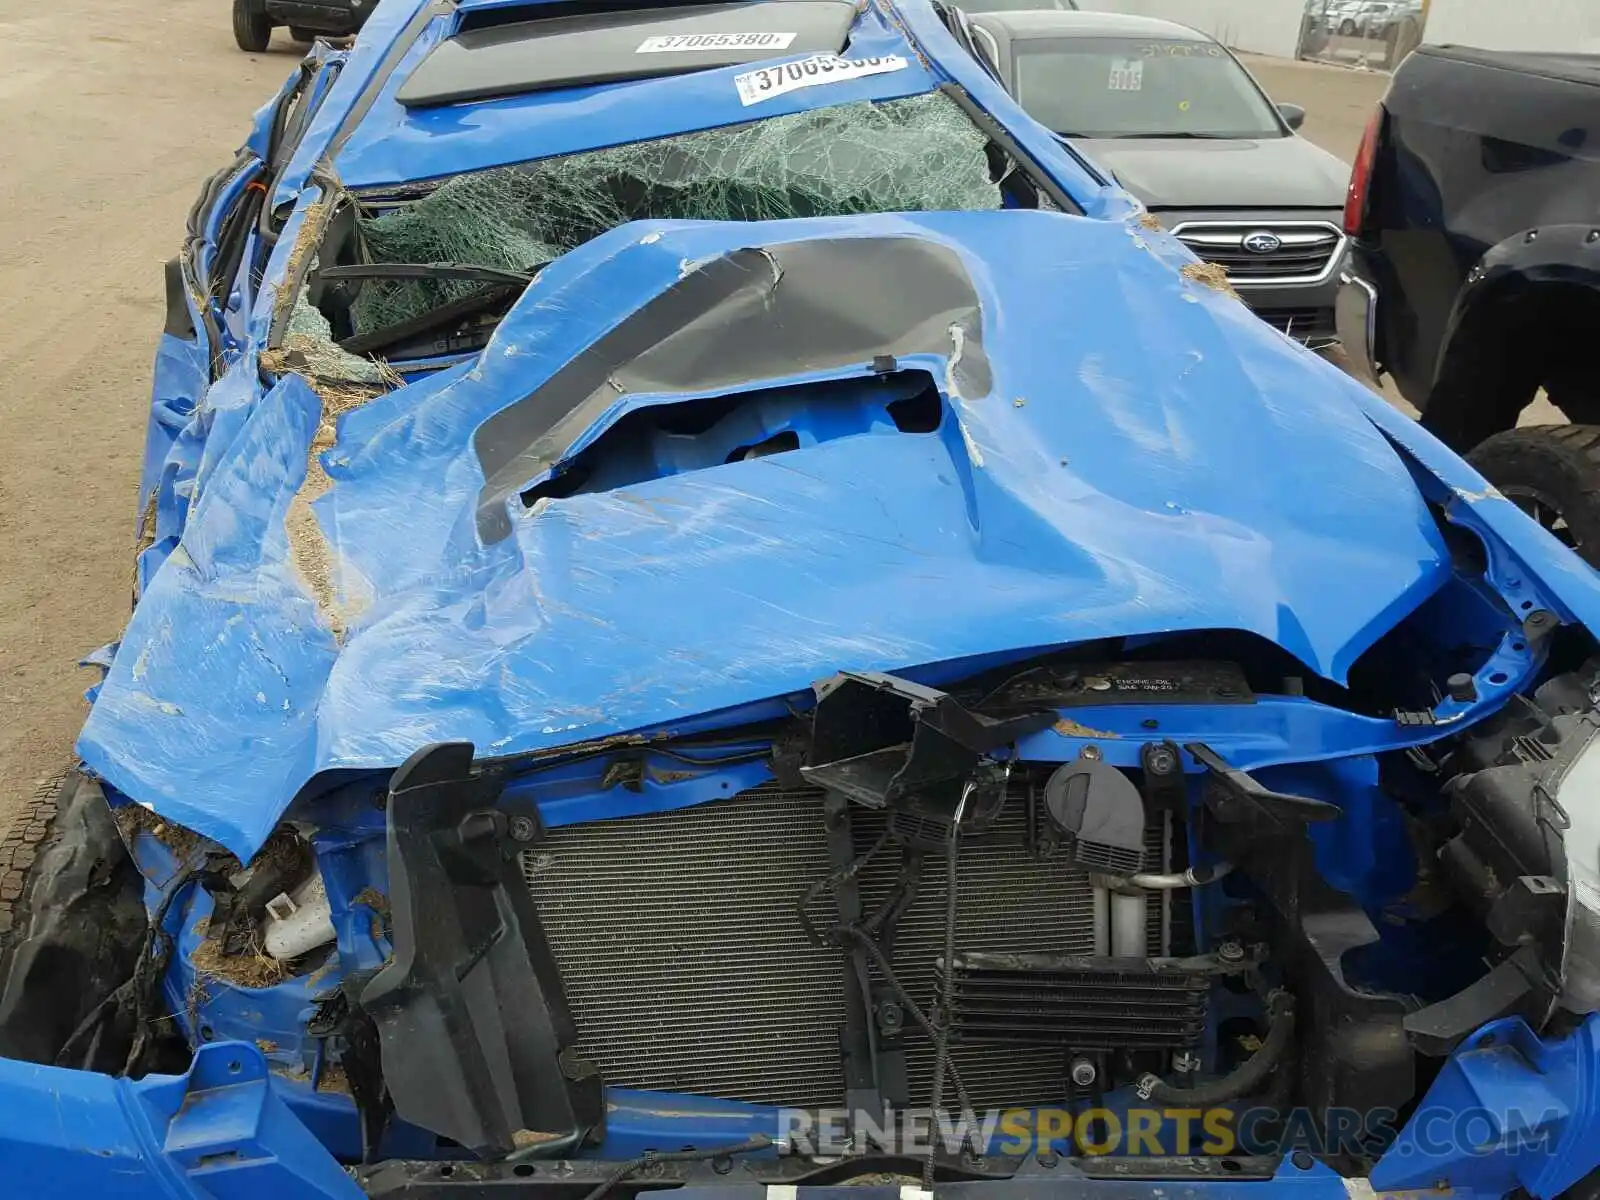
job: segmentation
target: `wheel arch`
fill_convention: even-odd
[[[1588,422],[1600,419],[1600,370],[1585,341],[1600,327],[1600,230],[1585,224],[1526,230],[1492,248],[1472,269],[1450,312],[1423,418],[1430,430],[1460,452],[1515,424],[1520,413],[1542,386],[1560,398],[1569,420]]]

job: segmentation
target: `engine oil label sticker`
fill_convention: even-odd
[[[724,50],[761,50],[776,51],[787,49],[798,35],[795,31],[783,32],[739,33],[708,33],[649,36],[637,47],[636,54]]]
[[[742,104],[748,106],[806,87],[906,69],[908,62],[902,55],[857,59],[847,59],[834,55],[818,55],[804,60],[754,70],[734,76],[734,83]]]
[[[1111,63],[1108,86],[1108,90],[1117,91],[1141,91],[1142,85],[1143,59],[1114,59]]]

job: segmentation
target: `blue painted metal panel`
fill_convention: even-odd
[[[249,1200],[283,1197],[358,1197],[361,1193],[303,1121],[330,1137],[338,1117],[287,1095],[253,1044],[221,1042],[202,1047],[184,1077],[152,1076],[138,1082],[0,1059],[0,1159],[17,1194],[43,1198],[88,1196]],[[1372,1187],[1382,1194],[1446,1192],[1460,1198],[1502,1196],[1519,1185],[1537,1200],[1551,1200],[1600,1165],[1600,1147],[1591,1136],[1600,1114],[1600,1017],[1564,1038],[1541,1041],[1519,1020],[1496,1021],[1455,1055],[1371,1178]],[[774,1109],[730,1102],[615,1089],[608,1094],[609,1150],[616,1157],[660,1142],[731,1143],[757,1132],[784,1133]],[[1067,1167],[1059,1178],[1036,1175],[1006,1183],[941,1187],[941,1194],[980,1193],[1018,1200],[1061,1191],[1119,1200],[1180,1192],[1197,1200],[1231,1200],[1269,1192],[1280,1200],[1336,1200],[1345,1196],[1345,1183],[1321,1165],[1287,1157],[1271,1181],[1086,1180]],[[703,1192],[708,1199],[733,1200],[737,1187]]]
[[[300,478],[317,400],[295,381],[261,397],[253,351],[238,359],[170,447],[158,496],[158,543],[145,556],[146,575],[167,558],[198,494],[207,496],[158,608],[141,616],[82,741],[85,758],[125,791],[247,854],[301,783],[321,768],[390,766],[428,737],[470,737],[487,753],[515,753],[792,696],[839,665],[925,671],[1088,637],[1216,626],[1258,631],[1331,678],[1444,578],[1441,546],[1393,450],[1355,414],[1363,407],[1394,443],[1427,438],[1335,371],[1262,328],[1242,309],[1172,275],[1184,252],[1134,225],[1017,213],[860,218],[769,226],[636,226],[610,233],[552,266],[476,360],[415,383],[342,420],[340,448],[323,461],[338,486],[315,506],[339,569],[350,642],[339,647],[287,556],[282,516]],[[514,544],[481,548],[460,523],[478,468],[469,450],[472,431],[678,277],[682,263],[744,244],[760,237],[915,235],[957,246],[980,285],[986,339],[1002,373],[989,397],[953,397],[944,436],[839,438],[781,462],[700,472],[564,502],[520,523]],[[648,82],[683,98],[669,107],[637,98],[636,85],[461,106],[408,117],[382,93],[343,149],[342,166],[370,151],[412,177],[650,133],[657,119],[686,129],[739,116],[719,71]],[[953,77],[1104,213],[1119,209],[956,48],[929,9],[915,2],[863,12],[856,38],[868,50],[933,48],[933,59],[863,86]],[[1577,606],[1598,609],[1592,580],[1502,501],[1471,491],[1477,476],[1444,453],[1444,471],[1467,482],[1434,485],[1463,522],[1490,530],[1492,576],[1513,609],[1572,608],[1541,592],[1532,563],[1554,572]],[[326,145],[382,70],[389,45],[423,29],[387,90],[455,20],[408,0],[384,0],[318,115],[284,186]],[[1266,736],[1259,763],[1370,752],[1417,740],[1383,723],[1324,713],[1289,723],[1312,740]],[[747,593],[727,590],[751,565],[725,544],[737,529],[794,559]],[[1533,665],[1507,645],[1480,680],[1478,715],[1524,682]],[[286,226],[249,328],[264,336],[271,298],[312,192]],[[961,619],[934,608],[903,620],[907,597],[932,589],[969,598]],[[701,664],[683,657],[709,624],[749,632]],[[649,506],[683,508],[703,521],[661,535]],[[628,397],[572,443],[584,445],[647,397]],[[625,649],[613,634],[649,612],[651,630]],[[178,630],[221,628],[203,657]],[[794,92],[784,103],[837,102],[823,87]],[[609,683],[654,656],[658,677]],[[1509,551],[1501,528],[1534,547],[1530,560]],[[720,537],[702,527],[711,511],[733,519]]]
[[[1458,1189],[1499,1197],[1520,1187],[1537,1200],[1552,1200],[1600,1167],[1600,1016],[1592,1016],[1565,1038],[1542,1041],[1519,1017],[1493,1022],[1469,1039],[1442,1070],[1401,1135],[1372,1171],[1371,1182],[1378,1191],[1431,1188]]]
[[[485,754],[529,754],[623,731],[704,729],[782,713],[837,668],[899,670],[932,683],[1082,639],[1225,627],[1259,634],[1337,682],[1361,652],[1445,585],[1450,563],[1424,498],[1485,539],[1491,584],[1512,614],[1468,704],[1442,703],[1443,729],[1419,730],[1285,696],[1234,709],[1163,705],[1156,731],[1141,708],[1074,709],[1075,727],[1025,738],[1020,756],[1058,761],[1093,739],[1109,761],[1131,765],[1148,737],[1201,738],[1265,779],[1342,803],[1349,819],[1315,831],[1319,864],[1341,886],[1374,901],[1406,890],[1369,755],[1429,740],[1497,708],[1540,667],[1511,619],[1539,607],[1600,629],[1596,576],[1424,432],[1340,373],[1176,272],[1187,252],[1128,219],[1135,206],[1030,119],[958,49],[923,0],[863,6],[850,53],[906,55],[906,70],[797,93],[757,110],[738,105],[728,71],[408,113],[391,99],[400,81],[467,9],[503,1],[382,0],[276,189],[274,204],[295,206],[258,294],[229,323],[243,350],[205,397],[205,347],[167,337],[159,348],[145,489],[157,492],[157,541],[140,563],[148,586],[79,743],[86,761],[117,788],[247,857],[265,838],[298,788],[327,769],[387,769],[430,740],[471,738]],[[321,402],[299,378],[262,388],[256,355],[314,190],[306,181],[329,152],[346,185],[385,185],[847,101],[919,93],[957,81],[1098,219],[1016,212],[862,217],[765,224],[643,223],[614,230],[549,266],[482,352],[345,415],[322,464],[335,485],[313,505],[333,575],[335,615],[295,568],[285,518],[304,476]],[[886,236],[928,239],[954,250],[974,279],[994,384],[985,395],[958,395],[949,382],[959,347],[902,361],[941,383],[944,424],[930,435],[809,422],[799,451],[703,468],[662,460],[661,477],[512,512],[513,536],[485,547],[472,519],[482,480],[472,435],[705,258],[759,242]],[[358,1139],[348,1102],[271,1076],[254,1045],[211,1043],[186,1077],[132,1082],[0,1061],[0,1160],[32,1195],[351,1196],[328,1150],[351,1156]],[[1448,1177],[1458,1197],[1497,1196],[1517,1185],[1546,1200],[1593,1169],[1600,1047],[1594,1020],[1565,1040],[1542,1043],[1518,1021],[1498,1024],[1449,1065],[1427,1100],[1439,1111],[1500,1113],[1480,1154],[1424,1146],[1414,1125],[1373,1177],[1377,1187],[1429,1187]],[[375,965],[387,946],[355,892],[383,875],[372,812],[323,815],[317,847],[334,908],[339,970]],[[624,794],[597,790],[586,766],[540,777],[536,795],[549,825],[697,804],[761,782],[767,765],[724,765]],[[777,1120],[771,1108],[613,1090],[607,1156],[677,1141],[730,1142]],[[316,983],[265,990],[218,985],[190,1036],[264,1038],[282,1071],[316,1069],[303,1024]],[[1287,1161],[1271,1184],[1212,1182],[1162,1187],[1208,1200],[1261,1192],[1344,1200],[1341,1180]],[[186,996],[204,902],[174,909],[179,948],[168,997]],[[640,406],[690,398],[627,395],[573,436],[569,458]],[[1070,1190],[1144,1197],[1152,1184],[1075,1179]],[[425,1154],[427,1138],[411,1129],[388,1153]],[[1514,1160],[1506,1146],[1537,1134],[1541,1151]]]
[[[197,323],[195,336],[185,339],[164,333],[159,340],[153,369],[151,406],[141,472],[139,518],[140,523],[150,519],[146,511],[151,496],[159,489],[166,463],[209,387],[209,349]],[[138,530],[155,543],[164,542],[149,559],[149,571],[141,561],[139,581],[141,588],[176,543],[181,531],[181,520],[172,505],[173,498],[169,490],[166,521],[157,507],[154,528]]]
[[[352,131],[359,106],[369,89],[382,82],[393,65],[388,60],[391,47],[424,12],[438,14],[430,24],[442,30],[449,24],[448,7],[433,0],[381,0],[366,21],[341,70],[290,159],[272,195],[273,208],[283,208],[296,202],[314,171],[340,133]]]
[[[341,646],[289,555],[284,522],[317,422],[318,398],[295,378],[258,403],[241,396],[237,434],[206,441],[202,499],[190,517],[182,549],[148,590],[79,743],[85,760],[121,790],[243,854],[253,852],[297,788],[319,769],[392,766],[426,741],[466,737],[487,754],[518,754],[796,693],[842,666],[889,670],[1100,637],[1205,628],[1243,629],[1273,640],[1330,679],[1445,580],[1450,569],[1441,540],[1401,460],[1349,399],[1359,386],[1266,328],[1236,303],[1182,279],[1123,224],[1041,213],[955,213],[754,224],[659,223],[616,229],[553,264],[513,309],[477,362],[395,391],[341,419],[339,445],[323,459],[336,485],[314,505],[345,588]],[[512,538],[479,544],[471,517],[482,482],[472,432],[678,278],[682,264],[759,241],[884,235],[929,238],[960,253],[977,287],[994,383],[989,396],[951,397],[942,434],[875,432],[517,512]],[[587,441],[649,397],[623,397],[575,442]],[[943,381],[949,356],[902,363]]]
[[[346,186],[360,188],[434,177],[743,122],[852,101],[892,99],[929,91],[940,77],[916,59],[909,43],[871,8],[852,29],[850,58],[900,55],[908,64],[902,70],[797,90],[753,106],[743,106],[734,87],[733,76],[751,67],[739,65],[691,74],[524,95],[466,105],[406,109],[393,98],[396,91],[447,29],[437,24],[410,51],[334,161]],[[772,61],[796,61],[799,56],[786,56]]]
[[[190,1200],[359,1200],[362,1192],[275,1093],[264,1061],[254,1045],[219,1043],[201,1049],[185,1076],[150,1076],[138,1081],[0,1059],[0,1166],[4,1169],[6,1194],[41,1200],[77,1200],[82,1197]]]
[[[1565,622],[1579,624],[1590,630],[1600,630],[1600,575],[1497,491],[1474,468],[1417,423],[1362,385],[1348,389],[1348,395],[1374,425],[1413,462],[1419,487],[1430,500],[1443,506],[1449,519],[1479,534],[1483,542],[1491,574],[1510,595],[1512,611],[1523,614],[1541,607],[1557,612]]]
[[[452,31],[458,18],[439,16],[423,29],[336,152],[335,165],[342,182],[353,189],[430,178],[620,143],[649,139],[863,99],[888,99],[923,92],[942,82],[955,82],[1011,130],[1030,155],[1057,179],[1088,214],[1117,219],[1137,211],[1137,205],[1024,112],[949,36],[928,4],[915,0],[896,7],[864,5],[850,33],[848,58],[900,55],[908,64],[905,70],[801,90],[753,107],[740,104],[732,79],[748,65],[598,87],[537,93],[474,104],[406,110],[393,95],[429,51]],[[308,146],[325,147],[339,111],[348,107],[356,92],[342,79],[306,140]],[[292,185],[308,177],[311,159],[301,155],[278,194],[279,204],[293,198]],[[379,10],[385,30],[397,26],[399,7]],[[345,74],[359,74],[367,61],[359,47]],[[797,56],[780,56],[771,62],[793,61]]]

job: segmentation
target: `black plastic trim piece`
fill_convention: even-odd
[[[1547,1006],[1544,971],[1537,946],[1523,946],[1475,983],[1443,1001],[1404,1016],[1403,1026],[1411,1044],[1420,1054],[1441,1058],[1451,1054],[1465,1039],[1488,1022],[1510,1015],[1519,1015],[1537,1024]]]
[[[318,278],[331,281],[374,278],[415,280],[448,279],[526,286],[535,279],[536,271],[522,271],[477,264],[440,261],[424,263],[373,262],[324,267],[315,272]]]
[[[384,1079],[399,1117],[485,1155],[511,1152],[525,1131],[580,1142],[604,1129],[602,1078],[577,1052],[577,1034],[538,915],[517,866],[516,816],[498,806],[504,778],[499,770],[474,767],[472,743],[438,743],[418,751],[393,775],[388,800],[387,847],[395,948],[393,958],[364,990],[360,1003],[378,1025]]]
[[[179,256],[175,256],[164,263],[165,301],[165,316],[163,333],[184,340],[190,340],[195,337],[196,331],[188,305],[182,264]]]
[[[1247,786],[1241,795],[1213,772],[1206,781],[1205,800],[1215,820],[1211,848],[1247,876],[1277,912],[1271,956],[1296,983],[1299,1006],[1299,1077],[1303,1101],[1319,1121],[1335,1107],[1367,1111],[1381,1106],[1400,1107],[1415,1095],[1417,1079],[1415,1057],[1402,1022],[1418,1006],[1412,997],[1373,991],[1345,976],[1346,955],[1379,941],[1377,927],[1353,897],[1329,884],[1321,875],[1304,815],[1257,802]]]
[[[866,951],[852,941],[844,946],[845,1017],[840,1034],[846,1105],[851,1113],[882,1111],[884,1103],[883,1066],[873,1030],[875,1016]],[[827,830],[830,864],[838,882],[834,890],[840,923],[846,927],[860,924],[863,913],[859,886],[851,870],[856,857],[849,802],[843,796],[829,795],[824,799],[824,819]]]
[[[333,163],[355,130],[365,118],[395,70],[426,27],[437,17],[456,12],[455,0],[435,0],[418,10],[389,48],[384,57],[346,114],[341,124],[331,137],[321,161],[331,175]]]
[[[256,226],[266,196],[258,178],[249,182],[233,202],[231,209],[224,215],[218,227],[209,290],[212,301],[220,311],[226,311],[236,278],[243,264],[249,230]]]
[[[1204,743],[1187,743],[1185,748],[1209,773],[1209,778],[1227,795],[1222,807],[1227,808],[1229,802],[1251,809],[1281,824],[1297,821],[1318,823],[1336,820],[1343,814],[1340,807],[1327,801],[1272,791],[1245,772],[1234,767]],[[1228,820],[1233,814],[1225,811],[1218,815]]]
[[[451,328],[470,317],[488,312],[499,306],[510,307],[523,292],[526,285],[501,283],[488,285],[409,318],[346,338],[337,343],[339,348],[352,355],[366,355],[389,352],[426,334],[437,333],[447,336]]]
[[[870,808],[884,808],[911,794],[950,799],[970,777],[982,759],[1027,734],[1047,728],[1056,718],[1054,711],[1038,711],[1000,719],[971,712],[949,695],[890,674],[874,672],[843,672],[816,685],[817,700],[812,729],[811,763],[799,769],[809,783],[836,791]]]

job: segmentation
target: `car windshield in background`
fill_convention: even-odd
[[[1164,137],[1259,138],[1283,136],[1282,126],[1273,110],[1237,62],[1219,46],[1209,42],[1139,38],[1088,37],[1030,39],[1014,41],[1016,93],[1021,104],[1036,120],[1062,135],[1090,138]]]
[[[958,7],[970,14],[1018,11],[1078,11],[1079,7],[1075,0],[962,0]]]

